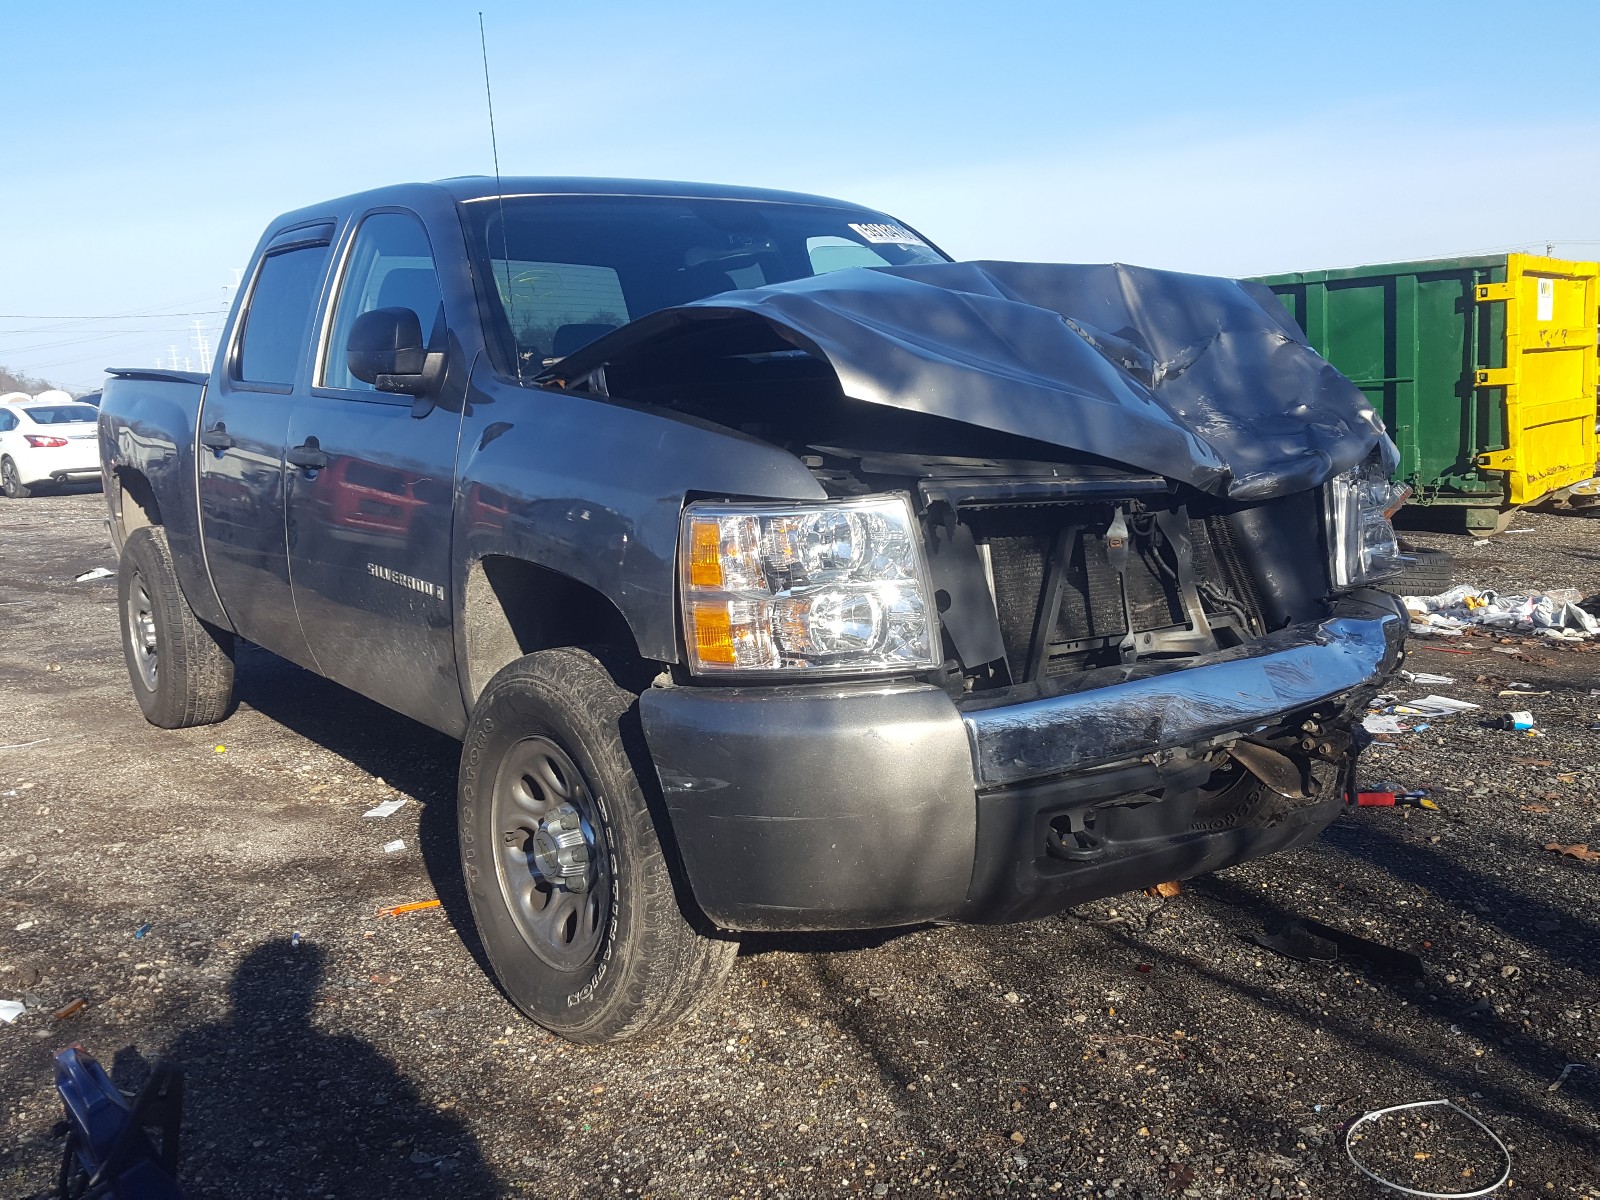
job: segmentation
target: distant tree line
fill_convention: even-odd
[[[45,380],[14,373],[0,366],[0,393],[19,391],[34,394],[47,390],[55,389],[58,385]]]

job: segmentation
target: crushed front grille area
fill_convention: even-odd
[[[1233,551],[1223,517],[1191,518],[1183,505],[1156,508],[1132,502],[999,507],[963,513],[987,557],[1011,680],[1021,682],[1143,659],[1193,655],[1236,644],[1260,632],[1260,616],[1254,588]]]

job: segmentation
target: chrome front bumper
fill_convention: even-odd
[[[1376,681],[1398,664],[1407,620],[1392,596],[1370,591],[1340,602],[1330,618],[1284,629],[1246,645],[1196,659],[1106,668],[1052,681],[1058,691],[1018,701],[1012,688],[1006,702],[971,701],[961,706],[980,790],[1145,756],[1154,751],[1253,732],[1278,722],[1287,714]]]

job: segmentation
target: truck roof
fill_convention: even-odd
[[[638,196],[742,200],[811,205],[878,213],[868,206],[805,193],[742,186],[673,181],[591,177],[547,176],[502,176],[498,181],[492,176],[464,176],[435,181],[396,184],[317,203],[283,215],[273,221],[270,228],[278,229],[338,213],[356,211],[384,203],[404,204],[420,192],[442,192],[459,204],[497,197],[556,195]]]

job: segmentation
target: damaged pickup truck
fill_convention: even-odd
[[[661,1029],[718,988],[744,931],[865,929],[924,922],[1012,922],[1305,843],[1333,819],[1352,780],[1365,701],[1400,660],[1406,620],[1395,599],[1369,585],[1402,566],[1390,525],[1394,447],[1360,392],[1314,353],[1270,293],[1249,284],[1125,267],[957,263],[892,216],[813,196],[697,185],[564,179],[463,180],[386,189],[315,205],[272,222],[254,255],[210,375],[114,370],[101,407],[100,439],[132,688],[150,722],[171,728],[223,720],[232,703],[234,638],[255,643],[463,742],[457,803],[461,861],[474,919],[505,994],[541,1025],[580,1042]]]

